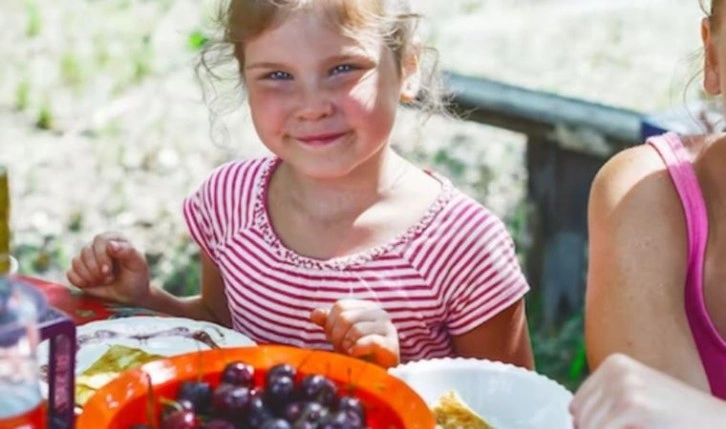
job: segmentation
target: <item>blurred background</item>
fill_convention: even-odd
[[[6,41],[0,45],[0,163],[9,166],[12,194],[13,251],[20,261],[21,272],[65,283],[65,272],[74,253],[97,233],[113,229],[125,233],[146,253],[156,282],[176,294],[192,294],[198,290],[197,248],[189,238],[181,217],[181,199],[193,190],[213,167],[232,158],[260,156],[266,153],[255,134],[243,105],[223,120],[229,135],[223,139],[210,138],[209,111],[194,75],[193,62],[213,30],[209,19],[216,3],[210,0],[0,0],[0,25]],[[699,70],[701,66],[699,27],[703,13],[696,0],[413,0],[428,19],[423,25],[428,43],[439,50],[441,69],[634,112],[653,113],[696,106],[702,99]],[[530,270],[538,235],[538,204],[532,198],[528,135],[461,119],[433,117],[424,122],[416,111],[404,110],[395,132],[394,145],[412,160],[449,176],[457,185],[504,219],[515,238],[523,265]],[[528,272],[534,290],[527,299],[538,370],[574,389],[587,373],[582,338],[583,262],[577,262],[569,274],[574,281],[565,292],[542,286],[540,275]],[[558,262],[584,258],[584,249],[574,247],[574,253],[560,252]],[[612,153],[599,152],[595,166]],[[580,193],[580,208],[587,196]]]

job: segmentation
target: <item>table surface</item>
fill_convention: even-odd
[[[95,321],[138,315],[159,315],[152,311],[140,308],[123,306],[107,301],[95,298],[85,294],[80,290],[74,287],[60,284],[35,277],[27,276],[17,276],[17,279],[40,290],[47,300],[50,306],[65,313],[76,325],[80,325]]]

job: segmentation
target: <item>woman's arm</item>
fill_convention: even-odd
[[[458,356],[493,360],[510,363],[530,369],[534,368],[534,362],[527,323],[524,298],[511,305],[511,306],[467,333],[453,337],[454,348]]]
[[[585,331],[589,364],[594,371],[609,355],[616,353],[625,354],[701,389],[709,389],[687,322],[683,298],[687,264],[687,242],[685,220],[681,203],[667,171],[655,150],[645,145],[627,150],[611,159],[598,174],[593,183],[589,204],[589,267],[587,285]]]

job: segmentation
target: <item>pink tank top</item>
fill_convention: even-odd
[[[698,180],[680,137],[674,133],[667,133],[660,136],[652,137],[646,142],[657,150],[667,167],[684,209],[688,238],[688,269],[685,287],[685,309],[690,328],[702,362],[713,395],[726,400],[726,342],[715,327],[707,311],[704,296],[703,278],[706,248],[708,236],[708,220],[706,206]]]

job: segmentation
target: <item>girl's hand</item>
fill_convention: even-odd
[[[669,376],[648,367],[625,355],[611,355],[601,366],[580,388],[572,402],[570,408],[577,429],[658,429],[693,428],[708,429],[723,428],[726,421],[726,403]]]
[[[377,304],[371,301],[349,300],[339,300],[329,309],[318,308],[311,313],[311,320],[324,329],[328,340],[333,346],[336,351],[360,358],[366,359],[386,368],[396,366],[400,361],[399,343],[397,331],[388,313]]]
[[[67,273],[67,277],[70,283],[80,288],[89,295],[118,302],[124,304],[141,305],[149,295],[149,279],[148,266],[144,256],[122,235],[114,233],[105,233],[96,236],[91,243],[85,246],[77,256],[73,258],[71,268]]]

